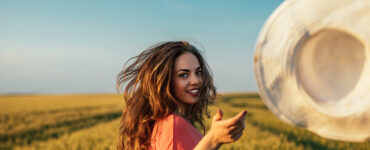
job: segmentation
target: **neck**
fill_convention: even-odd
[[[188,120],[189,121],[186,116],[185,111],[184,109],[178,109],[173,113],[176,115],[180,116],[186,120]]]

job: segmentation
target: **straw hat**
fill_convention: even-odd
[[[306,128],[324,137],[332,139],[358,142],[370,140],[370,19],[370,0],[287,0],[276,9],[264,25],[257,41],[255,53],[254,66],[256,79],[260,94],[266,104],[272,112],[285,122]]]

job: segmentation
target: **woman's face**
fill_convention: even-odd
[[[176,59],[174,65],[174,73],[172,78],[173,82],[173,83],[172,87],[175,93],[175,96],[181,101],[188,104],[193,104],[197,102],[199,98],[200,87],[201,87],[203,82],[202,75],[202,69],[197,58],[193,53],[189,52],[185,52],[177,58]]]

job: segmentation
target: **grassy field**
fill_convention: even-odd
[[[92,94],[90,95],[6,95],[0,96],[0,149],[39,149],[62,150],[66,149],[70,150],[77,149],[81,150],[88,149],[116,149],[116,141],[118,132],[120,111],[123,105],[123,101],[120,96],[111,94]],[[358,143],[344,142],[325,139],[318,136],[304,129],[292,126],[281,121],[270,112],[257,94],[239,93],[237,94],[224,94],[218,97],[215,104],[210,106],[211,115],[214,114],[217,108],[222,108],[225,114],[225,118],[231,117],[244,109],[248,110],[246,128],[242,137],[236,142],[231,144],[223,145],[220,149],[370,149],[370,142]]]

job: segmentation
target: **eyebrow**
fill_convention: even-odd
[[[180,70],[176,71],[176,73],[182,71],[186,72],[190,72],[190,70],[188,69],[178,69]],[[202,67],[200,66],[195,69],[198,70],[202,69]]]

